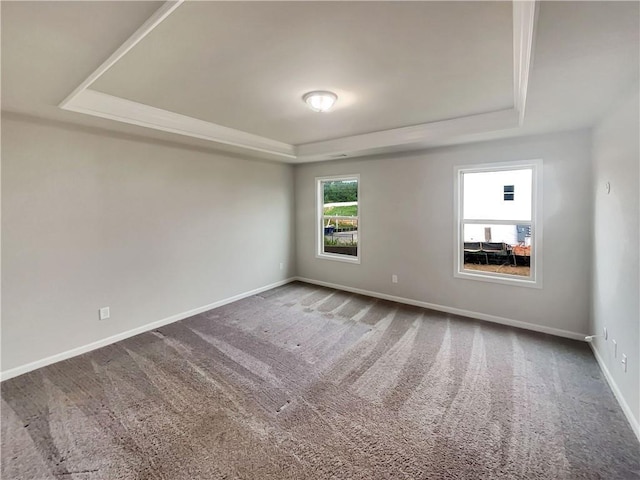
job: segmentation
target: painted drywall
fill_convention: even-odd
[[[637,87],[635,93],[611,110],[593,131],[593,193],[594,197],[593,246],[593,278],[591,332],[601,335],[605,326],[608,330],[608,340],[596,336],[594,346],[634,417],[637,426],[640,416],[640,285],[639,281],[640,213],[639,181],[640,147],[640,100]],[[625,374],[621,361],[622,353],[628,356],[628,368]],[[616,358],[612,340],[616,340],[618,352]],[[609,194],[606,187],[608,182],[610,186]]]
[[[5,371],[290,277],[294,275],[293,170],[291,166],[239,158],[91,130],[3,115],[2,133],[2,370]],[[105,305],[111,308],[111,319],[99,322],[97,310]]]
[[[590,136],[588,130],[567,133],[474,144],[413,153],[296,166],[296,206],[297,272],[301,277],[420,301],[582,334],[588,331],[590,295],[591,213]],[[543,158],[543,207],[544,231],[543,288],[539,289],[454,278],[453,241],[454,226],[453,209],[454,166]],[[315,258],[315,176],[360,174],[360,233],[361,265]],[[391,283],[391,274],[398,274],[398,284]]]

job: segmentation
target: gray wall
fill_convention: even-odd
[[[639,415],[640,343],[639,320],[638,94],[612,111],[592,135],[583,131],[466,145],[422,152],[296,166],[292,167],[11,115],[2,116],[2,371],[7,370],[285,279],[294,275],[584,334],[599,333],[605,324],[629,360],[629,371],[624,375],[618,359],[612,359],[611,343],[598,338],[595,344],[637,419]],[[542,290],[453,278],[453,166],[533,158],[544,159],[544,285]],[[360,173],[361,177],[361,207],[362,263],[358,265],[315,259],[315,176]],[[111,306],[112,319],[97,321],[97,308]],[[612,182],[611,194],[605,195],[604,182]],[[392,272],[399,276],[399,284],[389,282]]]
[[[296,166],[296,227],[298,275],[307,278],[505,318],[583,334],[588,331],[590,295],[591,217],[591,144],[588,130],[568,133],[466,145],[409,154]],[[542,289],[502,285],[453,277],[453,176],[454,166],[501,161],[534,159],[543,158],[543,184],[544,252]],[[315,258],[315,181],[316,175],[361,174],[361,244],[362,264],[356,265]],[[399,284],[391,284],[392,272],[399,276]]]
[[[3,116],[2,131],[2,365],[4,371],[153,322],[282,280],[294,274],[293,189],[293,168],[287,165],[254,161],[66,126]],[[111,320],[98,322],[98,307],[111,306]]]
[[[640,418],[640,309],[639,258],[638,251],[640,247],[639,226],[640,211],[639,206],[640,120],[639,95],[636,87],[636,93],[614,108],[594,130],[593,142],[594,216],[592,321],[591,332],[601,333],[604,326],[609,330],[609,339],[597,338],[594,345],[630,408],[637,422]],[[622,352],[628,356],[628,371],[624,373],[620,362]],[[614,359],[612,339],[618,342],[618,356]],[[605,186],[608,181],[611,185],[610,194],[606,193]]]

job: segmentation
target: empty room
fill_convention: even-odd
[[[640,2],[484,1],[184,1],[1,1],[1,479],[5,480],[400,479],[640,479]]]

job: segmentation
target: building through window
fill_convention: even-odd
[[[541,161],[515,162],[456,168],[456,213],[457,223],[455,276],[466,278],[540,286],[541,226],[539,215]]]

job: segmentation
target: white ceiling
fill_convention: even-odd
[[[388,2],[384,3],[346,2],[265,3],[195,2],[183,4],[93,84],[91,89],[295,145],[510,108],[513,104],[512,8],[510,2]],[[340,97],[330,115],[313,112],[301,100],[303,94],[313,90],[332,90]]]
[[[514,59],[512,3],[506,2],[187,2],[177,8],[120,56],[77,98],[96,109],[91,116],[61,109],[57,106],[88,77],[164,4],[158,2],[2,2],[2,110],[228,150],[245,151],[242,143],[248,140],[246,153],[293,162],[333,157],[344,152],[351,156],[370,153],[586,127],[593,125],[619,96],[638,88],[639,3],[635,2],[542,2],[538,10],[524,121],[518,127],[514,94]],[[175,135],[182,128],[149,129],[105,111],[122,107],[203,133],[190,136]],[[335,111],[321,115],[307,110],[300,97],[311,89],[331,89],[341,97]],[[418,124],[414,129],[395,130]]]
[[[58,104],[132,34],[164,2],[48,2],[0,2],[1,14],[2,110],[39,115],[55,109],[59,111]],[[82,116],[73,115],[66,118],[79,117],[82,122]]]

